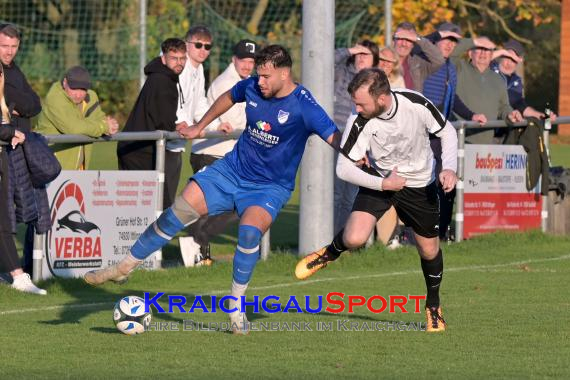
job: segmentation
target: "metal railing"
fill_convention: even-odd
[[[155,215],[157,219],[163,211],[163,200],[165,173],[164,174],[165,162],[166,140],[181,139],[177,132],[155,131],[151,132],[123,132],[110,136],[103,136],[98,138],[94,138],[79,134],[59,135],[44,135],[49,143],[76,143],[80,144],[85,143],[96,143],[118,141],[155,141],[156,147],[156,156],[155,169],[158,173],[158,185]],[[44,244],[45,234],[36,234],[34,238],[33,259],[33,280],[36,281],[42,277],[42,266],[45,255],[44,248]],[[262,259],[266,260],[269,254],[270,248],[270,234],[268,230],[262,238],[260,250]],[[240,131],[229,134],[224,134],[220,132],[206,132],[204,138],[238,138],[241,132]],[[156,259],[159,268],[161,265],[162,255],[158,254]],[[3,146],[8,144],[0,142]]]
[[[117,141],[155,141],[156,147],[156,160],[155,169],[158,173],[159,181],[157,195],[156,218],[161,214],[163,205],[165,154],[166,141],[180,138],[177,132],[155,131],[153,132],[123,132],[110,136],[105,136],[98,138],[93,138],[83,135],[44,135],[49,143],[95,143]],[[462,241],[464,223],[464,193],[465,145],[466,129],[487,130],[497,128],[509,128],[503,120],[488,121],[484,126],[472,121],[458,121],[451,123],[458,130],[458,167],[457,174],[459,179],[457,184],[455,221],[456,231],[456,241]],[[43,234],[35,236],[33,254],[34,282],[41,277],[42,261],[45,255],[43,242],[45,238]],[[570,117],[558,117],[555,122],[550,123],[549,119],[545,124],[544,139],[547,150],[549,152],[549,135],[551,124],[570,124]],[[262,259],[267,259],[270,251],[270,231],[268,230],[263,236],[260,249]],[[238,138],[241,131],[234,132],[226,135],[220,132],[206,132],[204,138]],[[546,230],[548,216],[547,203],[543,197],[541,219],[542,232]],[[527,125],[527,120],[520,123],[512,124],[511,127],[523,127]],[[160,266],[161,256],[157,260]],[[7,143],[0,142],[1,146]]]
[[[470,121],[457,121],[452,123],[454,127],[458,130],[458,171],[457,169],[458,182],[456,186],[456,190],[455,237],[457,242],[463,241],[464,221],[464,189],[465,149],[465,145],[466,129],[486,130],[498,128],[509,128],[504,120],[497,120],[488,122],[482,127],[478,122]],[[551,125],[556,124],[570,124],[570,117],[558,117],[555,122],[551,122],[549,118],[545,120],[544,140],[550,160],[549,139]],[[548,216],[546,196],[543,196],[541,219],[541,228],[543,232],[546,232]],[[513,124],[512,127],[524,127],[529,124],[526,120],[522,122]]]

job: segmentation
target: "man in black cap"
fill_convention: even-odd
[[[182,256],[186,266],[201,265],[212,265],[209,242],[212,237],[222,232],[228,223],[239,220],[233,212],[211,217],[203,217],[189,227],[188,232],[189,236],[179,238]],[[249,77],[252,73],[254,66],[254,57],[257,50],[257,45],[253,40],[244,39],[236,43],[233,48],[232,62],[228,66],[225,71],[214,80],[207,92],[207,99],[209,104],[213,104],[218,97],[230,89],[238,82]],[[193,140],[190,160],[192,168],[195,173],[222,157],[228,152],[232,150],[238,139],[197,139]],[[237,103],[220,117],[221,124],[213,127],[225,133],[230,133],[234,131],[244,131],[246,124],[245,103]]]
[[[75,66],[68,70],[61,81],[53,83],[44,100],[43,109],[39,116],[35,127],[38,132],[48,135],[65,134],[80,134],[92,137],[99,137],[103,135],[112,135],[118,131],[118,123],[114,118],[105,115],[101,108],[99,99],[96,93],[92,88],[90,73],[83,66]],[[88,168],[92,148],[91,144],[56,144],[51,147],[64,170],[82,170]]]
[[[524,97],[524,88],[522,79],[516,72],[518,65],[523,62],[525,51],[523,45],[518,41],[511,39],[504,44],[502,49],[494,51],[493,56],[494,61],[491,64],[491,69],[500,75],[505,82],[507,88],[509,101],[512,108],[517,110],[525,117],[545,118],[545,114],[528,105]],[[551,113],[550,118],[555,121],[556,114]]]

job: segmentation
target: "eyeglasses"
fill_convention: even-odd
[[[206,50],[208,51],[211,50],[212,46],[212,44],[205,44],[201,42],[197,42],[187,41],[187,43],[193,44],[197,49],[201,49],[202,47]]]

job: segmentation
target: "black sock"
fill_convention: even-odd
[[[426,260],[421,257],[421,265],[425,280],[427,290],[426,307],[439,307],[440,301],[439,294],[439,290],[443,274],[443,258],[441,248],[436,257],[432,260]]]
[[[342,236],[343,236],[344,229],[342,229],[334,238],[330,245],[327,248],[327,252],[329,253],[329,257],[333,260],[335,260],[340,256],[343,251],[347,250],[347,248],[344,244]]]

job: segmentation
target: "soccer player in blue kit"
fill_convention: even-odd
[[[233,277],[229,307],[232,311],[230,317],[233,333],[247,334],[249,327],[241,303],[259,256],[260,240],[289,199],[294,188],[296,173],[310,134],[316,134],[338,151],[341,135],[336,126],[306,88],[294,82],[291,75],[292,60],[288,52],[280,45],[269,45],[255,56],[256,76],[240,81],[230,90],[219,97],[200,121],[195,125],[179,130],[180,135],[189,139],[201,136],[207,125],[237,102],[246,102],[247,126],[233,150],[210,166],[194,175],[169,209],[165,210],[157,220],[145,230],[133,246],[129,255],[115,265],[100,270],[88,272],[84,277],[85,281],[93,285],[98,285],[107,281],[122,282],[143,260],[162,247],[182,229],[204,215],[216,215],[224,212],[236,210],[240,218],[238,240],[233,263]]]

